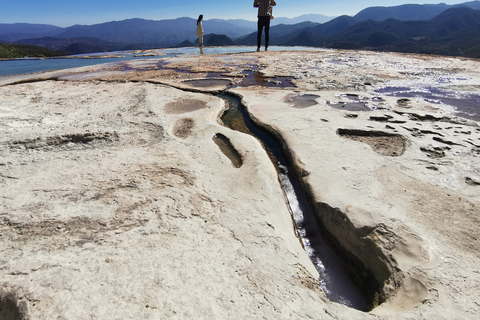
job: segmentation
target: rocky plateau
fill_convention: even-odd
[[[480,93],[480,60],[411,54],[332,50],[313,50],[164,57],[0,78],[0,319],[465,319],[477,319],[480,312],[480,222],[480,104],[472,100],[477,113],[466,116],[449,105],[417,94],[406,97],[391,93],[396,88],[414,88],[426,91],[441,90],[466,100]],[[328,300],[321,288],[317,272],[299,241],[275,168],[257,138],[223,126],[220,117],[229,106],[213,92],[228,91],[240,97],[253,119],[281,138],[329,243],[344,259],[346,269],[364,293],[371,308],[363,312]]]

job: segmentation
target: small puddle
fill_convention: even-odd
[[[196,99],[179,99],[179,100],[168,103],[165,107],[165,112],[168,114],[181,114],[185,113],[192,112],[205,108],[206,108],[207,105],[205,101]]]
[[[351,111],[371,111],[371,109],[367,106],[367,102],[365,101],[357,95],[355,94],[343,94],[339,96],[344,99],[344,101],[334,102],[336,103],[328,102],[326,103],[331,107],[335,109]]]
[[[273,134],[258,126],[251,120],[245,108],[241,104],[241,99],[232,94],[226,93],[214,94],[223,99],[229,104],[229,108],[221,117],[223,124],[231,129],[252,135],[261,142],[277,170],[282,188],[288,200],[290,210],[306,251],[312,262],[320,275],[320,284],[328,299],[362,311],[368,310],[368,305],[364,297],[345,272],[343,262],[329,246],[323,240],[320,227],[306,196],[282,147],[282,143]]]
[[[317,103],[316,99],[320,97],[321,96],[310,94],[303,94],[299,95],[291,95],[287,97],[284,101],[291,104],[289,105],[294,108],[307,108],[317,104]]]
[[[370,111],[370,110],[364,102],[351,102],[347,103],[341,102],[337,102],[339,103],[328,103],[329,106],[335,109],[351,111]]]
[[[293,83],[293,77],[267,77],[252,67],[248,69],[244,70],[238,75],[230,75],[219,72],[208,72],[205,79],[195,79],[182,81],[185,83],[198,88],[204,88],[218,86],[235,87],[242,86],[240,87],[253,86],[285,88],[292,88],[296,86]],[[241,78],[241,80],[234,83],[231,78]],[[189,71],[181,70],[183,72],[187,72]]]
[[[255,86],[272,87],[287,88],[296,86],[292,82],[294,77],[267,77],[255,70],[246,70],[241,73],[247,75],[243,79],[237,86]]]
[[[220,86],[230,86],[232,85],[232,81],[228,79],[207,78],[206,79],[202,79],[184,80],[183,83],[187,84],[194,87],[199,88],[215,87]]]

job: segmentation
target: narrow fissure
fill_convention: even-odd
[[[391,235],[390,229],[382,226],[373,227],[369,230],[357,230],[348,218],[345,213],[324,203],[314,203],[312,194],[309,185],[303,185],[301,177],[308,172],[299,172],[293,165],[294,161],[283,141],[282,137],[278,133],[262,124],[256,122],[248,113],[239,96],[227,91],[208,92],[195,89],[180,88],[175,87],[180,90],[207,93],[222,99],[230,106],[221,116],[222,123],[228,128],[254,136],[262,144],[278,173],[278,178],[286,197],[295,227],[295,232],[320,275],[319,282],[328,299],[362,311],[369,311],[386,301],[396,290],[401,284],[403,276],[395,261],[385,254],[376,242],[386,234]]]
[[[231,93],[224,92],[213,94],[223,99],[228,103],[229,107],[221,117],[223,124],[231,129],[252,135],[260,141],[276,168],[279,176],[279,180],[289,203],[289,207],[304,248],[320,275],[320,284],[328,299],[362,311],[367,311],[372,303],[366,301],[365,296],[349,277],[346,269],[350,269],[344,262],[326,243],[322,235],[322,228],[296,175],[289,159],[283,147],[280,137],[276,137],[273,133],[263,128],[252,120],[243,106],[240,98]]]

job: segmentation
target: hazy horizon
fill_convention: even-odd
[[[253,8],[253,0],[238,2],[228,2],[217,0],[208,0],[203,2],[188,0],[181,2],[176,2],[161,0],[154,1],[150,0],[141,0],[134,2],[105,0],[101,2],[97,1],[87,0],[72,3],[63,1],[53,0],[37,1],[28,0],[4,3],[0,12],[0,23],[18,23],[47,24],[66,27],[78,24],[87,25],[136,18],[155,20],[173,19],[184,17],[197,18],[199,14],[203,14],[205,19],[235,19],[256,20],[256,8]],[[366,8],[376,6],[387,7],[405,4],[413,4],[417,2],[401,0],[389,0],[385,1],[373,0],[362,1],[346,0],[339,0],[335,2],[320,0],[276,0],[277,5],[274,9],[274,15],[278,17],[294,18],[306,14],[321,14],[327,16],[354,15]],[[464,0],[451,1],[425,0],[417,4],[435,4],[444,3],[451,5],[468,2]]]

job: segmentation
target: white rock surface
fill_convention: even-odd
[[[314,51],[309,52],[198,56],[167,59],[172,69],[128,73],[100,66],[24,76],[0,77],[0,243],[0,292],[4,316],[21,313],[31,319],[109,319],[210,318],[419,319],[475,319],[480,312],[478,230],[480,168],[479,161],[480,130],[475,122],[446,122],[452,111],[415,97],[400,107],[395,96],[373,101],[376,86],[417,83],[438,84],[435,79],[453,78],[441,86],[478,94],[480,63],[475,60],[348,51]],[[240,71],[258,65],[266,76],[295,76],[297,88],[239,87],[231,90],[241,95],[253,116],[282,135],[318,206],[337,208],[354,227],[386,231],[368,235],[393,265],[399,283],[391,285],[387,301],[367,314],[327,301],[316,280],[317,273],[298,241],[274,168],[256,139],[220,126],[218,119],[225,102],[210,95],[172,88],[206,91],[210,88],[193,88],[182,80],[204,77],[206,71],[226,73],[236,83]],[[393,157],[388,155],[395,141],[363,140],[377,146],[378,154],[368,144],[353,140],[360,129],[400,134],[406,141],[405,153]],[[368,99],[367,106],[386,108],[373,111],[348,111],[331,108],[346,92]],[[225,135],[242,156],[243,165],[236,169],[211,138],[218,133]],[[294,95],[317,94],[313,107],[293,108],[290,100]],[[197,74],[178,73],[174,70],[194,66]],[[142,69],[157,59],[129,63]],[[377,252],[358,253],[361,259],[375,259]],[[349,139],[337,135],[337,129],[350,129]],[[16,83],[37,78],[56,78],[48,81]],[[431,115],[435,121],[419,121],[418,115]],[[346,240],[355,236],[343,234]]]

